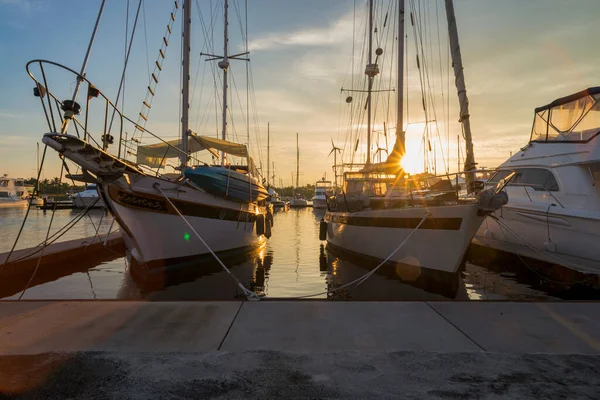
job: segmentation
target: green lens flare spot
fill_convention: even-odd
[[[189,241],[190,239],[190,234],[187,232],[185,232],[184,235],[184,239],[185,241]]]

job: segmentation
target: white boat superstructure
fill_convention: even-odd
[[[27,198],[28,194],[24,182],[23,178],[10,178],[5,173],[0,179],[0,208],[19,207],[26,207],[28,204]]]
[[[104,208],[105,204],[103,200],[100,196],[98,192],[96,184],[88,184],[82,192],[74,193],[71,197],[75,208]]]
[[[500,166],[497,173],[489,179],[488,185],[493,185],[514,171],[515,175],[505,189],[510,199],[507,205],[493,214],[500,222],[490,217],[486,218],[476,236],[478,244],[517,254],[530,256],[532,252],[524,242],[543,252],[533,254],[535,258],[559,264],[558,260],[565,259],[562,265],[586,272],[600,273],[600,252],[597,248],[600,226],[600,87],[594,87],[557,100],[535,110],[535,118],[529,143]]]
[[[423,268],[435,274],[456,273],[464,258],[467,248],[488,211],[499,208],[506,200],[505,195],[492,190],[481,192],[476,201],[459,199],[458,194],[449,179],[440,179],[430,187],[407,178],[399,163],[405,152],[405,134],[403,128],[403,109],[404,1],[399,0],[397,6],[398,16],[391,26],[397,26],[398,48],[396,52],[397,86],[396,140],[393,151],[384,163],[375,164],[371,162],[371,137],[373,130],[371,96],[384,90],[373,90],[375,77],[381,72],[378,60],[386,53],[383,48],[372,49],[374,2],[369,0],[368,5],[369,34],[366,59],[368,63],[365,69],[366,90],[348,90],[347,104],[352,104],[354,93],[366,93],[366,103],[361,99],[358,103],[362,109],[366,108],[367,148],[365,164],[359,172],[345,172],[343,192],[329,199],[328,210],[325,215],[328,246],[360,256],[381,260],[387,260],[401,267]],[[474,170],[474,160],[469,121],[469,115],[460,50],[452,1],[448,0],[445,3],[448,20],[452,58],[460,107],[460,118],[466,143],[465,171]],[[471,184],[475,173],[469,173],[466,178]],[[354,148],[359,148],[357,139]],[[378,35],[386,35],[379,30]]]
[[[315,190],[313,200],[313,208],[322,209],[327,208],[327,198],[333,194],[333,187],[331,181],[327,181],[323,177],[322,180],[316,182],[315,186]]]

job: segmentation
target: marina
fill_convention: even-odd
[[[345,300],[413,301],[420,300],[496,300],[517,301],[597,300],[600,296],[600,275],[582,274],[558,267],[550,268],[545,264],[536,269],[531,261],[491,254],[484,249],[473,248],[463,270],[454,275],[441,278],[424,270],[385,265],[359,285],[337,289],[370,272],[378,263],[328,249],[325,242],[319,240],[319,226],[325,210],[303,208],[275,212],[272,238],[260,250],[244,254],[235,254],[225,259],[226,264],[245,287],[266,299],[296,298],[316,294],[316,299]],[[53,271],[51,280],[38,282],[27,289],[21,298],[31,300],[93,299],[150,300],[231,300],[243,298],[244,294],[216,261],[204,259],[170,271],[164,270],[152,274],[127,261],[122,246],[114,251],[107,250],[94,257],[86,257],[84,264],[80,255],[65,262],[55,262],[48,267]],[[94,240],[101,249],[111,224],[110,218],[94,210],[89,218],[82,219],[56,243],[76,241],[78,237],[86,237],[88,243]],[[43,242],[50,212],[38,211],[39,215],[25,229],[37,229],[37,236],[25,235],[22,244],[17,247],[23,251]],[[3,223],[12,220],[13,228],[7,233],[0,252],[7,254],[18,231],[19,215],[23,215],[24,210],[13,209],[13,213],[3,215]],[[2,292],[3,299],[18,299],[33,271],[28,269],[27,279],[22,279]],[[57,226],[52,232],[59,232],[59,223],[66,223],[74,217],[74,211],[56,211]],[[39,252],[31,255],[35,265]],[[118,240],[118,230],[110,235]]]
[[[0,13],[12,22],[1,26],[10,62],[0,67],[8,95],[0,98],[0,335],[0,397],[36,399],[91,398],[377,398],[488,399],[505,398],[600,399],[600,165],[600,88],[597,74],[599,55],[592,51],[598,5],[586,0],[568,6],[557,0],[533,0],[515,7],[502,2],[456,2],[452,0],[387,0],[278,2],[158,0],[95,1],[68,8],[37,2],[0,1]],[[72,33],[58,44],[46,37],[58,25]]]

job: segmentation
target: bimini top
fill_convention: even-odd
[[[530,141],[535,142],[587,142],[600,133],[600,87],[593,87],[571,95],[555,100],[549,104],[535,109],[535,116]]]

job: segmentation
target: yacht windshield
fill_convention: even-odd
[[[600,87],[587,89],[587,90],[555,101],[546,106],[538,108],[535,115],[531,137],[531,141],[540,142],[584,142],[590,140],[600,132]]]

